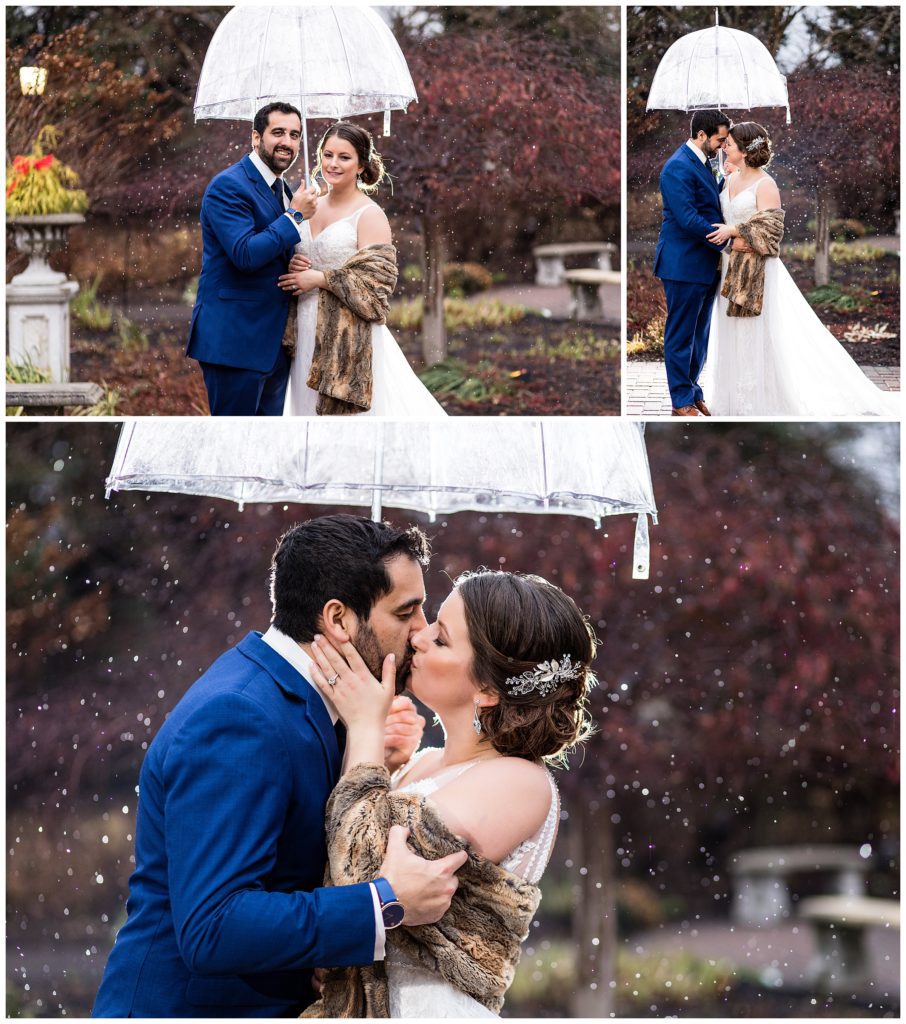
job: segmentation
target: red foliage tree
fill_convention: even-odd
[[[490,217],[506,203],[549,205],[553,197],[570,204],[619,202],[620,179],[619,102],[617,84],[608,78],[581,74],[556,44],[536,37],[501,32],[474,34],[448,31],[418,42],[401,42],[420,98],[405,117],[405,129],[380,143],[395,182],[395,205],[421,218],[425,249],[423,345],[426,360],[431,364],[445,358],[446,346],[443,316],[443,269],[446,239],[467,218]]]
[[[793,124],[782,128],[774,142],[783,148],[786,163],[793,157],[796,176],[815,195],[816,229],[815,281],[817,285],[827,284],[829,279],[830,220],[835,193],[841,186],[857,181],[868,187],[875,181],[887,182],[898,173],[900,110],[898,76],[877,66],[842,64],[832,68],[797,71],[789,80]]]

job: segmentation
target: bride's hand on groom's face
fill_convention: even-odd
[[[312,677],[319,689],[334,705],[351,734],[356,730],[377,731],[383,736],[386,721],[395,693],[396,664],[394,655],[389,655],[384,659],[381,680],[375,679],[352,643],[346,640],[336,648],[328,638],[318,635],[311,644],[313,662]]]

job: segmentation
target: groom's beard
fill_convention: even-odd
[[[384,658],[390,653],[397,653],[382,649],[375,632],[366,623],[360,623],[354,641],[354,645],[371,673],[377,679],[381,679]],[[395,689],[396,695],[402,693],[408,683],[411,673],[411,663],[413,652],[407,643],[406,648],[402,655],[397,654],[397,668],[395,680]]]

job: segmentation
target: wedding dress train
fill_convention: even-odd
[[[712,313],[707,363],[701,379],[713,415],[738,416],[803,416],[824,420],[846,416],[876,416],[899,418],[900,394],[882,391],[872,383],[818,318],[779,258],[766,259],[763,312],[752,318],[728,317],[728,301],[718,293]],[[737,224],[750,218],[756,211],[756,192],[762,178],[730,199],[732,177],[721,192],[721,205],[725,224]],[[727,271],[728,256],[722,256],[722,281]]]
[[[445,417],[446,413],[418,378],[386,325],[374,324],[372,332],[373,385],[371,410],[358,415],[428,418]],[[319,289],[315,289],[299,296],[297,320],[297,350],[291,366],[283,415],[300,416],[315,416],[318,393],[306,385],[314,351]],[[313,239],[309,221],[303,223],[303,236],[295,251],[308,257],[316,270],[337,269],[358,251],[357,222],[368,203],[349,216],[332,223]]]
[[[453,986],[438,974],[414,965],[397,951],[388,946],[387,968],[391,1018],[425,1018],[452,1017],[468,1018],[497,1016],[476,1000]],[[544,823],[536,834],[521,844],[500,863],[501,867],[533,884],[538,883],[550,858],[557,832],[560,812],[559,796],[553,778],[548,774],[551,791],[551,805]],[[407,784],[403,780],[407,771],[422,755],[435,748],[427,748],[416,755],[394,783],[394,789],[429,797],[479,762],[473,761],[458,765],[436,775]]]

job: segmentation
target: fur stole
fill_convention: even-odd
[[[389,771],[378,765],[357,765],[340,780],[327,805],[328,870],[326,884],[346,884],[372,880],[379,873],[391,824],[401,824],[410,828],[410,846],[429,861],[466,848],[469,858],[457,873],[459,884],[447,914],[435,925],[401,927],[387,932],[387,956],[396,948],[415,964],[442,976],[446,981],[498,1013],[514,975],[523,943],[540,899],[540,889],[474,853],[463,840],[451,833],[428,800],[411,793],[391,793]],[[385,964],[378,961],[370,967],[330,969],[319,1000],[304,1011],[303,1017],[389,1017],[389,996]]]
[[[372,368],[372,324],[385,322],[389,309],[389,299],[395,287],[398,275],[395,246],[389,244],[373,244],[359,250],[338,269],[324,271],[325,287],[319,292],[315,345],[307,385],[318,392],[317,415],[348,415],[370,410],[373,381]]]
[[[780,243],[783,236],[785,215],[783,209],[768,209],[757,212],[746,221],[737,225],[739,236],[755,251],[751,252],[730,251],[729,265],[720,294],[729,300],[728,316],[751,317],[760,315],[763,307],[766,257],[779,257]]]

